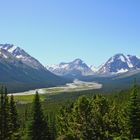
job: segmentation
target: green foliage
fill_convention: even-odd
[[[73,119],[73,126],[74,128],[72,129],[74,134],[78,139],[82,138],[86,140],[90,138],[91,139],[93,139],[94,135],[95,132],[91,129],[91,128],[93,124],[92,111],[92,107],[93,107],[92,103],[89,99],[84,96],[80,97],[79,98],[75,103],[73,107],[72,117]]]
[[[35,98],[33,104],[33,112],[32,110],[33,116],[31,124],[29,131],[29,135],[31,140],[49,140],[49,134],[48,125],[45,119],[41,105],[40,100],[38,93],[36,93]]]
[[[14,96],[12,95],[11,94],[10,103],[10,111],[9,109],[10,113],[10,123],[11,121],[10,129],[12,133],[12,140],[19,140],[20,137],[19,130],[20,127],[19,122],[17,111],[16,104],[14,100]]]
[[[11,96],[11,99],[9,103],[9,99],[6,87],[2,86],[0,93],[1,93],[0,106],[0,121],[1,119],[0,126],[0,139],[5,140],[19,140],[20,137],[19,132],[19,126],[16,107],[14,100],[14,98],[15,97]]]
[[[97,95],[92,98],[90,98],[83,96],[79,98],[78,99],[75,103],[70,106],[62,108],[58,116],[58,125],[59,137],[62,139],[76,139],[81,140],[79,139],[88,140],[93,140],[97,139],[106,140],[106,139],[110,140],[114,138],[114,137],[121,136],[123,125],[122,119],[120,115],[120,113],[116,106],[110,106],[112,105],[104,96],[100,95]]]
[[[70,134],[68,133],[72,133],[72,132],[71,128],[69,127],[71,124],[71,120],[69,119],[73,119],[71,117],[72,109],[72,105],[70,104],[67,105],[69,106],[62,106],[61,110],[60,108],[60,113],[57,117],[57,127],[58,135],[63,137],[64,134],[66,136]],[[70,131],[69,129],[70,128]]]
[[[128,107],[128,122],[129,126],[128,124],[129,130],[129,135],[130,139],[139,138],[140,138],[140,130],[139,132],[140,128],[140,98],[138,96],[138,92],[140,92],[136,89],[138,89],[136,83],[134,83],[134,85],[132,89],[132,92],[130,96],[130,99]]]
[[[53,112],[49,113],[48,118],[49,134],[49,140],[55,140],[57,135],[56,124],[56,118],[55,113],[51,113]]]
[[[68,140],[118,140],[139,139],[140,121],[140,88],[135,83],[132,90],[124,90],[120,92],[104,94],[99,94],[92,91],[84,91],[80,92],[64,93],[49,95],[43,95],[39,96],[37,92],[36,95],[24,97],[22,103],[22,97],[16,97],[14,101],[13,95],[8,99],[6,87],[1,88],[0,109],[0,121],[1,119],[0,128],[0,139],[5,140]],[[33,96],[34,96],[34,100],[32,104],[31,102]],[[20,128],[18,127],[20,122]]]
[[[125,119],[123,115],[124,112],[123,109],[119,109],[116,104],[112,103],[114,104],[111,104],[109,108],[108,113],[106,113],[103,119],[103,121],[105,125],[106,137],[109,139],[114,139],[112,138],[119,139],[123,139],[124,137],[126,127],[125,123]]]
[[[11,140],[11,134],[12,132],[10,128],[11,126],[10,117],[9,106],[9,102],[7,94],[7,90],[6,87],[2,87],[1,90],[1,100],[0,113],[1,111],[0,117],[1,121],[0,126],[1,124],[0,129],[0,136],[2,140]]]

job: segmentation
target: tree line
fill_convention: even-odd
[[[6,87],[3,86],[0,91],[1,92],[0,101],[0,140],[127,140],[140,139],[140,103],[139,92],[138,87],[136,83],[134,83],[131,93],[130,97],[125,106],[119,106],[115,100],[109,100],[106,95],[98,94],[90,97],[84,96],[79,97],[76,101],[67,104],[61,107],[58,114],[46,114],[42,106],[38,92],[36,92],[32,106],[31,119],[29,120],[28,127],[26,133],[27,136],[26,139],[22,137],[23,133],[22,132],[22,127],[20,124],[20,119],[18,115],[17,106],[13,95],[9,96],[8,95]]]

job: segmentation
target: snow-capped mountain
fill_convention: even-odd
[[[59,77],[55,75],[49,71],[37,60],[31,56],[22,49],[13,45],[6,44],[2,45],[1,43],[0,48],[0,83],[1,83],[7,86],[10,91],[12,90],[13,91],[20,91],[33,89],[50,86],[61,85],[66,83],[66,81],[70,82],[69,81]]]
[[[21,48],[11,44],[0,44],[0,48],[7,51],[13,55],[15,57],[20,60],[27,65],[33,68],[38,69],[44,69],[44,65],[43,67],[42,64],[37,60],[31,56],[26,52],[22,49]]]
[[[80,59],[75,59],[74,61],[67,63],[61,63],[57,65],[55,65],[47,66],[47,69],[53,73],[57,75],[66,76],[76,76],[74,77],[81,76],[92,75],[93,73],[93,72],[90,67],[86,64]]]
[[[98,71],[99,74],[118,74],[127,72],[131,70],[135,70],[140,68],[140,58],[136,57],[138,56],[127,55],[121,54],[117,54],[115,55],[108,60]]]
[[[57,75],[65,76],[69,75],[77,77],[78,76],[82,76],[97,75],[95,76],[101,75],[120,74],[128,72],[133,70],[137,70],[140,69],[140,58],[136,56],[131,55],[117,54],[110,58],[109,58],[107,62],[97,67],[96,67],[93,65],[89,66],[82,61],[83,60],[77,59],[69,63],[60,63],[59,65],[55,65],[47,66],[47,69]]]

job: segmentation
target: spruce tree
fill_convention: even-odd
[[[0,99],[0,139],[4,138],[3,137],[2,133],[3,135],[3,113],[4,101],[3,88],[2,86],[0,90],[0,96],[1,94]]]
[[[10,118],[11,126],[10,127],[12,134],[13,139],[19,139],[19,129],[20,125],[19,127],[18,112],[17,114],[16,104],[14,100],[14,96],[12,95],[11,94],[10,101]]]
[[[138,96],[138,91],[136,81],[133,86],[131,96],[130,94],[130,99],[128,109],[128,121],[129,127],[128,125],[129,129],[129,135],[130,139],[139,138],[140,138],[140,98]]]
[[[31,140],[49,140],[49,134],[48,125],[45,119],[41,105],[39,96],[38,92],[36,92],[33,104],[33,108],[32,113],[33,113],[33,117],[29,131],[29,135]]]
[[[120,138],[124,139],[123,138],[123,134],[122,134],[124,130],[125,125],[124,124],[124,118],[122,114],[123,110],[119,108],[118,107],[115,103],[112,103],[110,107],[109,112],[105,114],[105,116],[103,117],[105,132],[106,135],[105,135],[107,139]]]
[[[11,140],[11,133],[12,133],[10,129],[10,124],[11,126],[10,121],[10,117],[9,106],[9,102],[7,94],[9,93],[7,93],[7,89],[6,87],[2,87],[1,92],[1,110],[0,108],[1,112],[1,125],[0,130],[1,128],[0,132],[1,130],[0,134],[1,132],[1,139],[4,140]]]
[[[56,131],[56,119],[55,114],[51,112],[50,114],[49,112],[48,118],[49,128],[50,140],[55,140],[56,138],[56,134],[57,136]]]
[[[60,110],[58,115],[57,116],[57,134],[59,137],[59,139],[69,139],[71,140],[76,139],[74,135],[75,131],[74,133],[73,125],[74,127],[73,122],[73,104],[69,104],[66,106],[62,106]]]
[[[107,99],[108,98],[106,98],[102,95],[95,95],[93,98],[93,111],[92,109],[93,113],[93,121],[92,128],[94,131],[95,135],[95,139],[105,140],[109,138],[108,137],[106,133],[107,131],[107,129],[105,124],[105,120],[104,122],[106,115],[107,114],[109,113],[109,103]]]
[[[88,97],[84,96],[81,97],[80,96],[76,102],[75,102],[73,111],[74,121],[73,125],[74,127],[73,129],[75,134],[77,138],[78,139],[83,138],[81,139],[88,140],[94,140],[95,138],[95,132],[93,126],[94,126],[93,123],[93,111],[92,113],[93,106],[92,102]]]

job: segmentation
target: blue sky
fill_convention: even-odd
[[[41,62],[45,65],[58,63],[62,61],[70,61],[76,58],[80,58],[89,64],[99,65],[106,61],[109,57],[117,53],[134,54],[140,56],[140,0],[21,0],[0,0],[0,43],[11,43],[19,46],[35,57]]]

